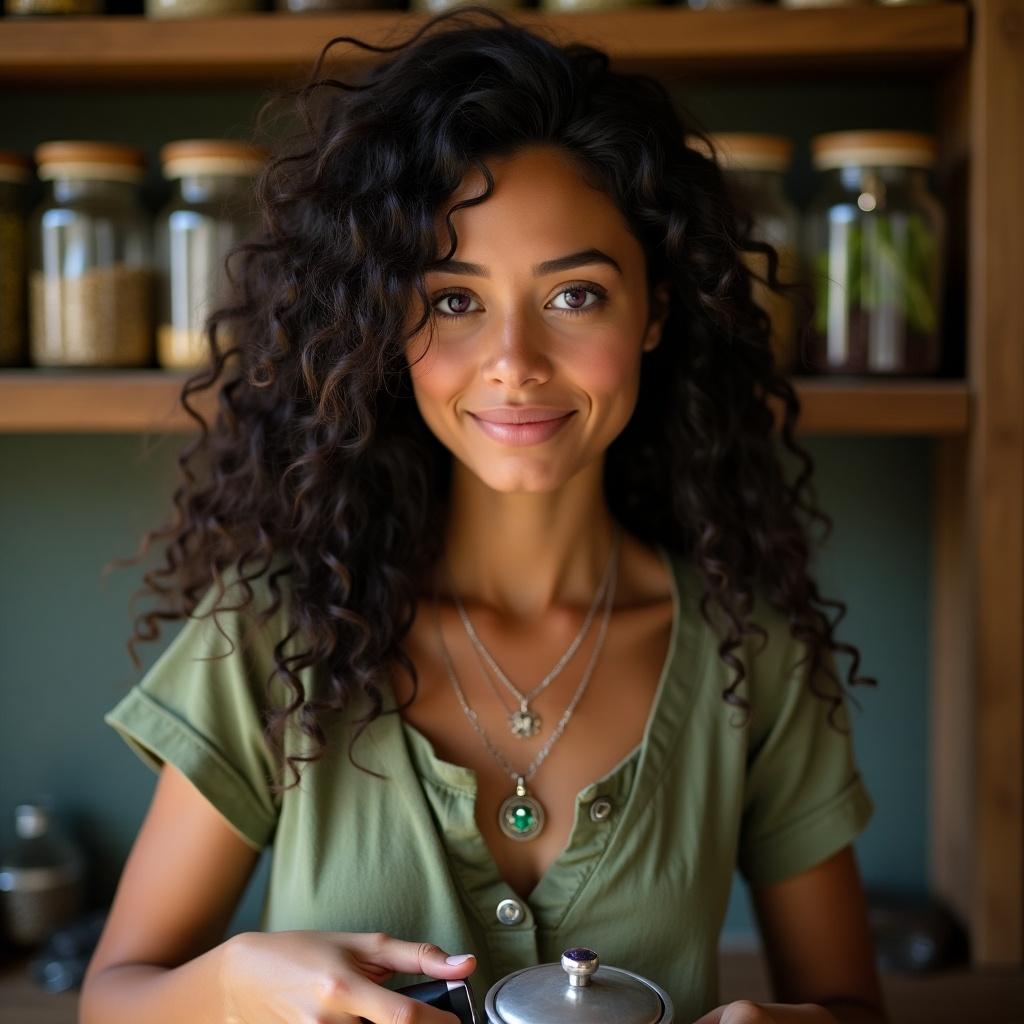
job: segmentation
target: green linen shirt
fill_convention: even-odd
[[[426,737],[395,713],[380,716],[354,745],[354,760],[387,776],[386,780],[361,772],[347,760],[352,718],[364,703],[324,727],[329,744],[321,761],[302,765],[302,784],[280,796],[270,793],[274,759],[260,731],[265,682],[274,671],[273,648],[286,633],[287,603],[259,630],[252,610],[218,612],[217,620],[190,618],[145,675],[103,718],[157,772],[165,761],[177,765],[254,851],[272,844],[270,872],[259,924],[261,930],[383,931],[409,941],[432,941],[450,953],[473,952],[478,964],[470,979],[481,1021],[487,989],[506,974],[524,967],[559,960],[563,950],[580,944],[595,949],[604,963],[635,971],[661,985],[673,999],[676,1021],[689,1022],[718,1005],[718,942],[735,867],[752,887],[777,882],[814,866],[846,846],[865,828],[875,809],[854,761],[851,739],[827,723],[829,704],[809,692],[804,644],[791,637],[784,617],[759,599],[752,616],[770,635],[763,651],[758,637],[746,637],[735,652],[749,672],[739,691],[753,706],[751,721],[739,727],[739,710],[721,699],[733,676],[717,653],[717,634],[700,616],[698,574],[690,560],[660,548],[672,572],[674,612],[670,643],[642,742],[615,767],[579,792],[569,842],[526,900],[505,884],[474,820],[475,772],[439,758]],[[315,666],[298,672],[307,696],[319,692]],[[289,732],[288,752],[311,752],[309,742]],[[395,988],[424,978],[396,972],[384,985]],[[271,600],[265,578],[252,584],[262,607]],[[276,701],[287,692],[277,676],[270,691]],[[201,601],[197,615],[213,606],[213,587]],[[817,689],[843,693],[822,674]],[[846,696],[837,723],[849,727]],[[236,604],[231,590],[221,604]]]

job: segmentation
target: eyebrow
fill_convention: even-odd
[[[617,261],[600,249],[591,248],[543,262],[533,267],[533,277],[539,277],[591,264],[602,264],[610,266],[621,275],[622,271]],[[458,260],[448,260],[434,263],[427,268],[431,271],[474,276],[490,277],[489,269],[482,265]]]

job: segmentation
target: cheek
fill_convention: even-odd
[[[446,409],[458,394],[465,389],[465,364],[452,357],[436,339],[428,345],[426,340],[418,339],[407,347],[406,352],[410,376],[416,400],[424,419],[433,424],[437,418],[433,415],[434,411]]]
[[[639,357],[634,345],[626,343],[621,337],[610,341],[605,345],[594,345],[577,362],[574,375],[578,385],[598,402],[607,405],[631,399],[639,378]]]

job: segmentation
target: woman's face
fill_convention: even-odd
[[[427,272],[426,286],[433,310],[434,340],[430,342],[430,325],[411,339],[406,349],[416,401],[426,424],[451,453],[491,488],[504,492],[554,490],[602,454],[628,422],[636,403],[642,354],[657,346],[667,307],[667,291],[657,289],[661,315],[649,322],[644,251],[607,195],[589,186],[563,152],[551,146],[533,146],[512,156],[487,160],[495,178],[494,193],[481,204],[458,210],[451,216],[459,242],[452,264]],[[482,193],[485,181],[475,169],[451,198],[453,202]],[[516,414],[549,421],[531,426],[502,426]],[[440,254],[448,250],[442,210],[437,219]]]

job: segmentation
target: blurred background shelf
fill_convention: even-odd
[[[723,74],[741,68],[746,71],[878,71],[880,67],[910,71],[945,65],[968,49],[969,7],[961,3],[920,6],[791,10],[769,6],[723,11],[693,11],[673,6],[562,13],[526,9],[508,12],[511,18],[564,40],[579,39],[607,50],[617,68],[678,75]],[[270,12],[202,19],[153,19],[130,15],[52,19],[0,19],[0,82],[41,86],[70,84],[260,82],[306,70],[326,40],[336,36],[355,36],[377,45],[398,42],[427,17],[423,13],[400,10],[377,10],[323,15]],[[376,56],[349,44],[337,44],[338,67]]]
[[[27,368],[0,371],[0,433],[186,432],[198,426],[179,404],[179,395],[188,374],[161,370],[70,371]],[[792,377],[803,410],[797,433],[856,435],[863,434],[966,435],[969,423],[969,392],[966,380],[915,379],[874,381],[856,378]],[[191,403],[208,417],[214,406],[210,393],[201,393]]]

